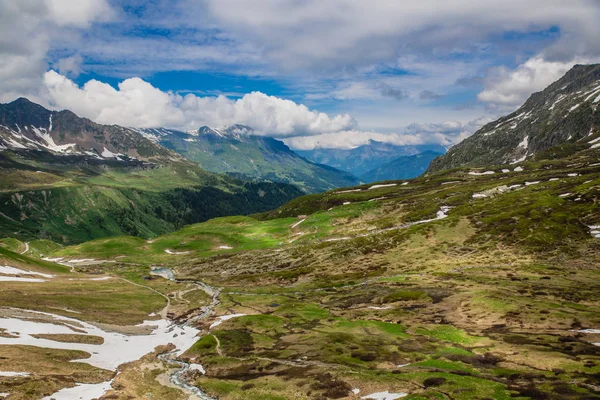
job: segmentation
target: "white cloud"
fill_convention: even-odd
[[[99,20],[105,21],[114,15],[111,8],[106,0],[80,0],[76,1],[60,0],[1,0],[0,5],[0,101],[8,101],[20,95],[26,95],[38,101],[37,95],[42,85],[43,74],[47,69],[46,53],[52,44],[52,39],[57,36],[60,29],[65,30],[83,28],[87,27],[93,22]]]
[[[502,66],[491,69],[484,80],[484,90],[478,95],[478,99],[483,102],[487,103],[494,107],[510,110],[521,104],[533,93],[544,89],[549,85],[560,78],[576,63],[586,63],[590,60],[576,59],[568,62],[554,61],[546,61],[540,54],[528,60],[524,63],[520,65],[514,70],[510,70]]]
[[[223,96],[215,97],[201,97],[191,94],[184,96],[170,92],[164,92],[139,78],[126,79],[118,85],[118,89],[96,80],[90,80],[82,87],[77,86],[73,81],[53,71],[49,71],[44,76],[45,94],[50,105],[56,108],[65,108],[100,123],[137,127],[167,127],[183,129],[196,129],[202,125],[215,126],[227,126],[237,123],[251,126],[259,133],[281,137],[304,135],[313,135],[344,130],[353,128],[356,124],[350,115],[342,114],[331,117],[324,113],[308,109],[305,105],[257,92],[248,93],[236,101]]]
[[[520,33],[547,29],[554,26],[560,27],[562,39],[578,46],[562,46],[560,50],[591,51],[597,47],[598,20],[600,16],[600,8],[597,2],[589,0],[506,0],[502,1],[488,0],[424,0],[417,2],[374,0],[368,2],[361,0],[305,0],[255,1],[250,8],[245,0],[206,0],[199,6],[196,0],[185,0],[186,9],[195,10],[211,17],[211,22],[242,42],[250,42],[262,49],[266,57],[286,69],[310,68],[335,70],[341,67],[347,70],[361,66],[393,61],[406,54],[417,53],[439,56],[469,52],[494,35],[509,31]]]
[[[81,72],[81,66],[83,59],[80,53],[72,56],[63,58],[57,61],[54,66],[58,69],[59,73],[66,76],[70,76],[76,78]]]
[[[369,131],[354,130],[329,133],[313,136],[301,136],[288,138],[283,141],[292,148],[300,150],[310,150],[316,148],[327,148],[350,149],[364,145],[371,141],[375,141],[394,144],[399,146],[429,144],[436,144],[444,146],[452,146],[472,134],[484,123],[489,121],[482,119],[478,119],[465,124],[455,121],[450,121],[434,124],[418,124],[414,123],[406,127],[402,133],[384,133]]]

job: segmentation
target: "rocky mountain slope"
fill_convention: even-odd
[[[59,111],[51,111],[24,98],[20,98],[8,104],[0,104],[0,150],[6,149],[17,150],[39,150],[61,155],[78,155],[101,160],[126,160],[135,159],[147,161],[154,160],[158,162],[178,161],[182,159],[179,155],[162,147],[145,138],[133,130],[115,125],[105,125],[97,124],[88,119],[79,117],[67,110]]]
[[[302,156],[319,163],[349,172],[356,176],[361,177],[371,170],[379,167],[401,156],[411,156],[426,151],[433,151],[444,154],[446,150],[443,146],[435,145],[399,146],[393,144],[374,141],[370,141],[368,144],[352,149],[331,149],[297,150],[296,152]]]
[[[542,91],[534,94],[516,111],[484,126],[473,135],[450,149],[447,153],[432,162],[429,171],[437,171],[464,165],[480,166],[517,163],[532,158],[538,153],[557,145],[568,143],[589,142],[600,127],[600,114],[597,109],[600,98],[600,64],[594,65],[576,65],[560,79]]]
[[[353,186],[361,182],[350,174],[325,165],[315,163],[299,156],[291,150],[282,142],[273,138],[255,135],[251,127],[235,125],[228,128],[217,129],[204,126],[197,131],[184,132],[166,129],[142,129],[136,130],[148,139],[176,152],[188,159],[196,162],[203,168],[214,173],[224,173],[244,179],[258,179],[292,184],[307,192],[321,192],[339,187]]]
[[[0,105],[0,229],[0,236],[11,236],[23,239],[46,238],[62,243],[73,243],[106,236],[124,234],[147,237],[168,232],[187,224],[225,215],[247,214],[271,209],[303,193],[289,184],[262,182],[250,182],[205,171],[195,163],[127,128],[101,125],[67,111],[54,112],[22,98],[12,103]]]
[[[368,172],[360,177],[366,182],[372,182],[388,180],[410,179],[418,176],[425,172],[429,166],[432,160],[441,155],[440,153],[429,151],[425,151],[425,152],[410,156],[405,156],[399,157],[387,163]]]

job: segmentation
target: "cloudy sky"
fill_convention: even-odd
[[[417,1],[375,0],[0,0],[0,102],[9,102],[22,95],[54,109],[68,109],[101,123],[140,127],[166,127],[190,130],[206,125],[218,127],[238,123],[250,125],[261,134],[282,138],[294,148],[333,147],[352,148],[372,139],[400,144],[436,143],[450,145],[474,132],[481,124],[517,108],[531,93],[543,89],[577,63],[600,62],[600,0],[423,0]]]

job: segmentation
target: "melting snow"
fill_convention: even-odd
[[[560,194],[559,197],[562,198],[567,197],[572,195],[572,193],[563,193],[565,194]]]
[[[525,161],[527,157],[527,154],[525,154],[525,155],[518,159],[513,160],[510,164],[515,164]]]
[[[218,320],[214,322],[210,325],[209,329],[211,329],[220,325],[225,321],[235,318],[236,318],[248,315],[246,314],[229,314],[231,315],[227,315],[218,317]]]
[[[5,377],[25,377],[30,375],[29,373],[23,372],[10,372],[0,371],[0,376]]]
[[[43,128],[37,129],[39,128],[32,127],[34,133],[47,143],[42,146],[52,151],[62,153],[72,148],[77,145],[75,143],[62,145],[57,145],[54,141],[50,134]]]
[[[54,275],[46,274],[38,272],[27,271],[20,269],[8,266],[0,266],[0,274],[7,275],[36,275],[48,278],[52,278],[56,276]]]
[[[359,192],[363,190],[361,189],[351,189],[353,190],[348,190],[334,192],[337,194],[348,193],[355,192]]]
[[[379,392],[373,393],[369,395],[361,397],[361,399],[374,400],[394,400],[405,397],[409,394],[407,393],[391,393],[387,391],[383,392]]]
[[[79,383],[74,387],[63,389],[49,396],[43,398],[42,400],[62,400],[85,399],[96,399],[101,397],[111,389],[112,380],[110,381],[104,382],[97,384],[83,384]]]
[[[189,251],[179,252],[175,252],[168,249],[167,249],[164,251],[168,254],[173,255],[181,255],[188,254],[191,252]]]
[[[511,171],[508,169],[502,169],[502,172],[504,173],[508,173]]]
[[[467,174],[477,176],[484,175],[488,175],[495,174],[495,172],[494,171],[490,171],[480,172],[472,171]]]
[[[48,322],[40,322],[29,320],[13,318],[0,318],[0,327],[10,332],[18,333],[19,337],[0,337],[0,345],[26,345],[46,348],[84,351],[92,355],[88,359],[77,360],[103,369],[116,370],[119,365],[136,360],[153,351],[156,346],[172,343],[177,347],[177,355],[180,355],[195,343],[198,330],[191,327],[173,325],[170,321],[164,320],[146,321],[139,325],[152,328],[152,332],[147,335],[126,335],[119,333],[105,331],[91,324],[71,318],[47,313],[28,311],[34,315],[42,315],[52,317],[54,321],[65,325]],[[59,342],[45,339],[36,338],[32,335],[43,334],[73,334],[75,328],[84,330],[87,335],[99,336],[104,338],[104,343],[100,345],[80,343]]]
[[[569,112],[571,112],[578,108],[580,105],[581,104],[578,104],[574,106],[569,109]]]
[[[119,156],[122,156],[122,154],[117,153],[113,153],[104,147],[102,152],[101,155],[102,157],[107,158],[114,158],[120,160]]]
[[[529,136],[526,136],[518,145],[517,147],[522,147],[520,148],[526,149],[528,148],[528,144]]]
[[[303,219],[301,220],[298,222],[297,222],[291,226],[291,229],[294,229],[295,228],[304,222],[307,219]]]
[[[191,371],[198,371],[204,375],[206,372],[203,366],[199,364],[190,364],[188,370]]]
[[[577,173],[570,173],[566,176],[572,177],[576,177],[580,175]]]
[[[223,245],[219,246],[219,249],[228,250],[232,249],[234,248],[229,246]]]
[[[512,171],[517,172],[522,172],[523,170],[524,169],[520,166],[517,167],[513,169],[515,170]]]
[[[348,201],[346,202],[344,202],[343,205],[348,205],[352,203]]]
[[[590,229],[590,234],[595,238],[600,238],[600,225],[592,225],[590,226],[587,227]]]
[[[33,278],[12,277],[8,276],[0,276],[0,282],[21,282],[38,283],[45,282],[47,281],[43,279]]]
[[[525,186],[536,185],[534,184],[538,184],[542,181],[532,181],[530,182],[525,182]]]
[[[395,184],[384,184],[374,185],[370,187],[369,186],[369,190],[380,188],[390,187],[397,186],[397,184],[393,183]]]
[[[550,178],[549,181],[557,181],[560,179],[558,178]]]

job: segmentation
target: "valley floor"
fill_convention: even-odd
[[[149,240],[127,237],[102,239],[63,248],[40,241],[3,240],[0,249],[0,395],[10,399],[68,398],[137,399],[379,399],[600,399],[600,273],[599,208],[600,168],[586,158],[562,162],[528,163],[520,170],[456,170],[407,182],[390,182],[300,198],[267,215],[216,219]]]

